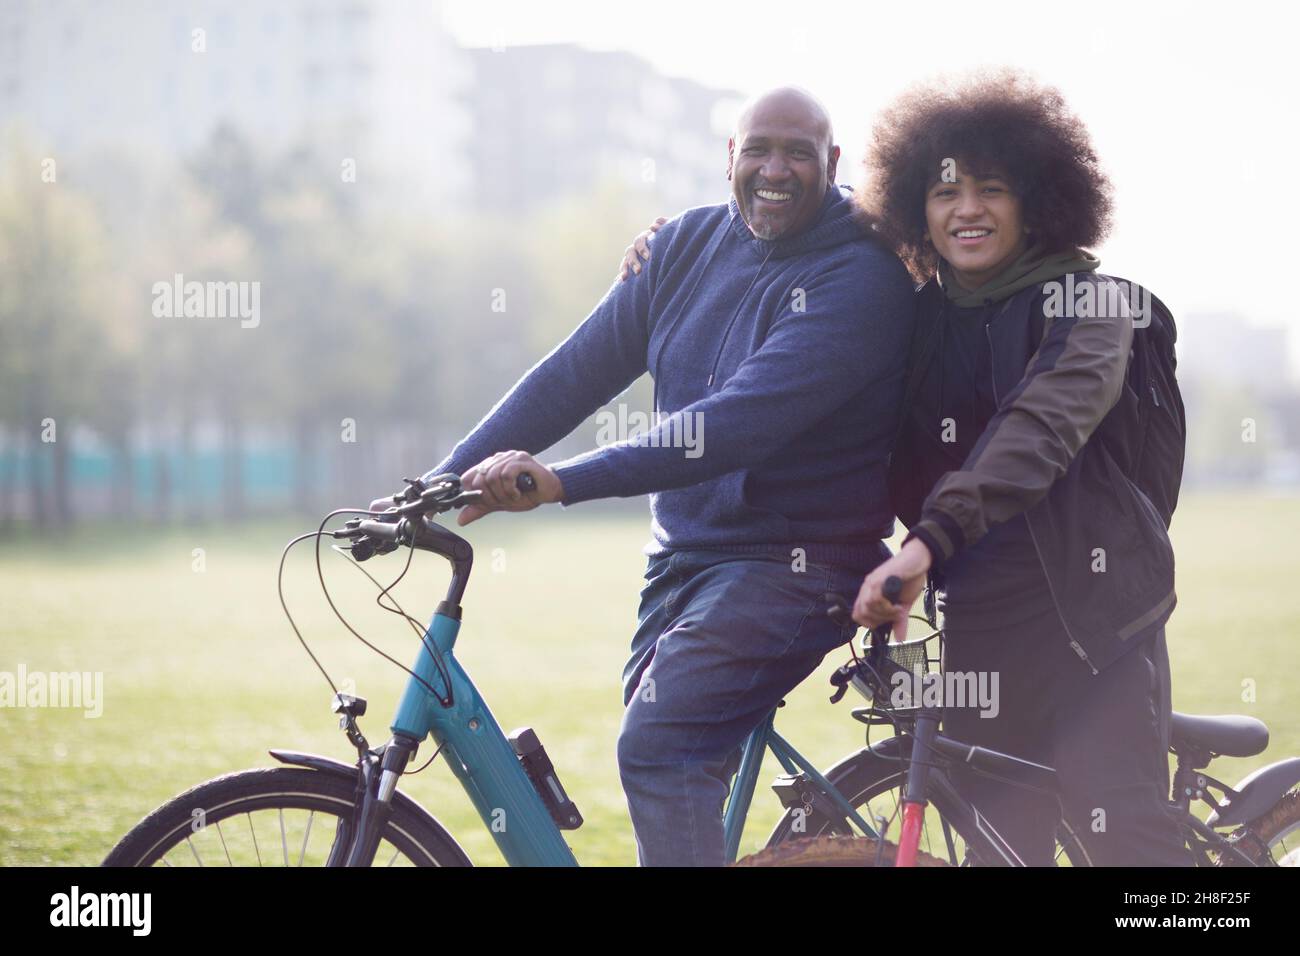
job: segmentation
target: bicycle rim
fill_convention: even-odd
[[[289,769],[232,774],[197,787],[167,803],[141,822],[110,854],[104,865],[184,867],[189,866],[311,867],[325,865],[336,842],[348,839],[355,810],[352,781],[314,771]],[[385,827],[372,866],[436,866],[458,863],[438,834],[430,832],[427,821],[397,807]]]

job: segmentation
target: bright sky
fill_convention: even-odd
[[[463,46],[565,42],[637,53],[665,73],[750,93],[787,82],[805,86],[828,104],[842,149],[840,181],[853,182],[874,113],[912,81],[980,65],[1017,65],[1058,87],[1089,126],[1102,161],[1116,186],[1117,226],[1100,252],[1105,272],[1142,282],[1163,298],[1180,320],[1209,312],[1236,311],[1253,324],[1289,328],[1293,373],[1300,372],[1300,316],[1286,297],[1265,285],[1263,273],[1300,224],[1300,191],[1276,187],[1269,174],[1300,156],[1297,110],[1296,48],[1289,5],[1274,2],[1162,3],[1102,0],[1064,5],[1017,2],[965,5],[938,0],[891,5],[724,3],[713,0],[659,0],[649,3],[578,0],[445,0],[446,23]]]

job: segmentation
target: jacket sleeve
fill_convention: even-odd
[[[1099,310],[1119,313],[1100,317],[1049,317],[1040,345],[1031,358],[1022,379],[1002,401],[961,468],[945,475],[926,498],[920,519],[907,536],[921,540],[931,553],[934,569],[984,536],[990,528],[1028,510],[1045,496],[1122,394],[1135,326],[1127,307]],[[1096,299],[1123,302],[1123,298],[1098,295]]]
[[[799,312],[788,310],[774,321],[761,346],[743,361],[718,391],[673,413],[648,432],[595,450],[553,466],[565,489],[565,505],[602,497],[628,497],[692,485],[759,463],[836,410],[873,382],[885,393],[901,386],[914,304],[911,283],[893,256],[875,255],[842,263],[806,283],[806,310]],[[676,439],[692,427],[697,446],[685,452]]]

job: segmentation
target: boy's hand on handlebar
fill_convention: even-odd
[[[550,468],[538,462],[530,455],[521,451],[508,451],[496,454],[474,466],[461,476],[462,489],[466,491],[481,491],[481,497],[461,510],[457,520],[459,525],[464,526],[494,511],[527,511],[546,503],[562,501],[563,488],[559,478]],[[519,476],[526,472],[535,480],[535,489],[529,492],[522,491],[517,484]]]
[[[659,216],[649,227],[635,238],[632,245],[626,248],[623,261],[620,266],[619,277],[620,281],[626,280],[630,274],[638,274],[641,270],[641,259],[648,260],[650,256],[650,250],[649,241],[662,225],[666,223],[667,219]]]
[[[924,544],[915,539],[906,543],[900,551],[876,568],[865,578],[853,607],[852,617],[860,626],[873,627],[891,621],[893,641],[905,640],[910,607],[924,589],[927,572],[931,563],[931,556]],[[903,587],[897,604],[890,602],[883,594],[884,583],[891,575],[902,579]]]

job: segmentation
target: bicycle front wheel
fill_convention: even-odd
[[[323,866],[336,842],[348,839],[355,811],[355,781],[313,769],[275,768],[240,771],[213,779],[178,796],[148,815],[111,850],[103,866]],[[468,866],[472,863],[447,832],[412,802],[398,794],[373,861],[374,866]]]

